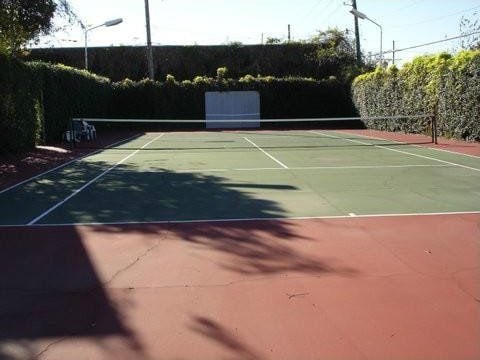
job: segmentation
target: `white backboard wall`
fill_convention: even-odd
[[[260,120],[260,94],[256,91],[227,91],[225,92],[205,92],[206,128],[246,128],[259,127],[261,122],[243,122],[238,120]],[[209,120],[226,120],[221,122],[209,122]]]

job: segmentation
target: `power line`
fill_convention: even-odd
[[[394,15],[396,15],[396,13],[403,11],[412,7],[415,6],[421,2],[425,1],[423,0],[416,0],[411,3],[396,10],[393,11]]]
[[[408,47],[399,49],[391,50],[383,52],[383,54],[398,52],[417,48],[435,44],[453,40],[477,34],[480,34],[480,31],[470,33],[456,36],[426,43],[415,45]],[[380,55],[378,52],[377,54],[373,54],[372,56],[376,56]]]
[[[319,0],[308,10],[310,11],[305,12],[304,15],[301,16],[301,20],[304,20],[310,17],[314,14],[316,9],[317,9],[320,4],[324,2],[324,0]]]
[[[327,18],[329,18],[339,10],[343,5],[343,3],[341,3],[334,9],[328,14]]]
[[[336,2],[332,0],[328,3],[329,4],[325,6],[323,10],[325,11],[319,16],[318,20],[322,19],[322,21],[325,17],[325,14],[328,8],[329,10],[330,6],[331,5],[335,3]]]
[[[393,25],[396,27],[402,27],[418,25],[435,21],[447,18],[453,16],[470,11],[475,9],[480,8],[480,5],[471,8],[462,10],[457,12],[445,15],[438,17],[425,20],[419,22],[406,24],[398,25]]]

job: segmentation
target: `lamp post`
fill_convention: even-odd
[[[117,25],[123,22],[123,18],[117,18],[119,19],[115,19],[107,21],[99,25],[91,27],[86,27],[82,25],[84,32],[85,45],[84,49],[85,59],[85,69],[88,69],[88,47],[87,43],[88,37],[88,31],[104,26],[108,27]]]
[[[378,26],[380,30],[380,65],[383,66],[383,51],[382,47],[383,37],[383,33],[382,26],[373,20],[363,13],[355,9],[350,10],[350,11],[356,18],[363,19],[367,20]]]
[[[154,81],[154,72],[153,53],[151,41],[150,17],[149,8],[149,1],[145,0],[145,12],[146,24],[147,46],[147,62],[149,74],[149,78]]]

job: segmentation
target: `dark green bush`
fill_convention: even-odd
[[[25,64],[2,56],[0,60],[0,115],[0,143],[2,151],[16,151],[31,148],[36,144],[59,142],[63,132],[69,128],[69,120],[73,117],[128,118],[162,119],[203,119],[205,115],[205,91],[230,91],[255,90],[260,93],[262,118],[282,118],[348,116],[353,114],[354,110],[349,93],[349,87],[334,77],[324,80],[297,77],[279,78],[247,75],[239,79],[227,78],[228,68],[219,68],[216,77],[198,76],[191,80],[177,81],[174,76],[168,74],[164,82],[145,80],[135,82],[127,79],[113,84],[109,80],[90,73],[61,65],[33,62]]]
[[[0,54],[0,153],[19,151],[32,148],[37,141],[39,141],[42,131],[42,105],[38,87],[32,76],[32,71],[22,63],[14,59]]]
[[[259,74],[280,77],[291,76],[312,77],[320,79],[333,75],[340,79],[351,78],[355,62],[354,57],[345,56],[345,51],[337,52],[331,49],[330,44],[312,43],[291,43],[287,44],[263,45],[243,45],[239,44],[202,46],[153,46],[156,80],[164,79],[167,74],[171,74],[180,80],[191,79],[200,74],[211,76],[216,76],[216,70],[220,67],[226,66],[229,70],[229,76],[237,78],[250,74]],[[127,77],[137,81],[148,76],[145,47],[121,46],[119,47],[97,47],[89,49],[89,67],[94,73],[108,77],[114,81],[121,81]],[[59,63],[79,68],[84,68],[84,54],[82,48],[46,48],[44,49],[32,49],[27,59]],[[322,53],[322,49],[328,49]]]
[[[374,71],[358,76],[353,83],[353,100],[358,111],[361,116],[409,115],[424,114],[436,114],[437,118],[439,134],[444,136],[470,140],[480,140],[480,124],[478,120],[480,115],[480,51],[463,51],[453,57],[448,54],[441,54],[433,56],[422,56],[405,65],[400,70],[394,67],[386,69],[378,68]],[[366,121],[367,126],[373,128],[392,131],[401,130],[413,133],[424,133],[428,131],[428,119],[423,119],[416,121]]]
[[[74,116],[108,116],[112,100],[112,88],[109,80],[86,72],[61,65],[54,65],[36,62],[24,63],[0,54],[0,152],[16,152],[33,148],[35,144],[60,141],[62,134],[69,127],[69,119]]]
[[[100,117],[108,115],[111,101],[111,87],[109,79],[100,77],[83,70],[79,70],[61,65],[53,65],[45,63],[35,62],[26,63],[33,75],[40,90],[45,122],[44,125],[44,133],[43,137],[46,142],[52,142],[59,141],[63,132],[68,128],[69,120],[72,117]]]
[[[349,87],[334,78],[326,80],[317,80],[292,77],[288,78],[258,77],[247,75],[239,79],[231,79],[223,77],[226,70],[222,68],[221,75],[214,78],[203,76],[197,76],[191,81],[187,80],[179,82],[169,75],[164,83],[148,80],[137,82],[126,80],[113,84],[114,92],[114,98],[111,116],[114,117],[190,119],[194,118],[203,119],[205,115],[204,95],[206,91],[237,91],[254,90],[260,92],[261,106],[261,117],[266,118],[287,118],[341,116],[349,116],[355,113],[349,94]]]

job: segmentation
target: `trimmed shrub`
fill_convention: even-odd
[[[206,91],[242,91],[252,90],[260,92],[261,106],[261,113],[263,118],[288,118],[311,117],[346,116],[352,116],[355,110],[351,101],[349,87],[334,78],[323,80],[293,77],[285,78],[264,77],[247,75],[239,79],[223,78],[227,72],[227,68],[220,68],[217,78],[198,76],[191,81],[178,82],[170,80],[159,82],[148,80],[136,82],[127,79],[113,84],[114,96],[111,117],[158,118],[190,119],[194,118],[203,119],[205,115],[204,95]]]
[[[355,68],[355,58],[346,56],[344,52],[338,53],[331,49],[331,44],[302,43],[293,42],[286,44],[262,45],[242,45],[238,44],[201,46],[196,45],[186,46],[153,46],[155,75],[157,80],[164,79],[167,74],[173,74],[177,80],[191,79],[200,74],[205,74],[209,76],[216,76],[216,71],[219,67],[226,66],[229,70],[228,76],[237,78],[250,74],[271,75],[277,77],[293,76],[310,77],[321,79],[333,75],[340,79],[351,79],[352,68]],[[95,73],[108,77],[114,81],[121,81],[127,77],[137,81],[148,76],[145,46],[120,46],[118,47],[93,47],[89,49],[89,68]],[[43,49],[31,49],[27,59],[43,61],[54,63],[60,63],[79,68],[84,68],[84,57],[83,48],[45,48]]]
[[[32,76],[32,71],[22,63],[10,57],[0,54],[0,153],[15,152],[32,148],[40,139],[42,131],[43,115],[41,96],[39,92],[39,89]]]
[[[352,86],[354,103],[359,114],[363,116],[409,115],[426,114],[436,114],[438,125],[439,135],[469,140],[480,140],[480,124],[479,120],[480,112],[480,51],[463,51],[453,57],[444,53],[433,56],[423,56],[416,58],[399,70],[395,66],[387,69],[378,68],[374,71],[358,76],[354,81]],[[366,125],[371,128],[392,131],[400,130],[412,133],[420,133],[428,131],[428,119],[422,119],[415,121],[396,120],[388,121],[367,121]]]
[[[439,121],[439,127],[443,135],[450,137],[460,138],[470,140],[480,140],[480,51],[464,51],[455,56],[450,63],[448,71],[444,75],[440,84],[439,91],[438,107]]]
[[[111,83],[109,79],[65,66],[36,62],[24,64],[6,57],[0,57],[0,128],[0,141],[1,151],[18,151],[31,148],[36,144],[59,142],[63,132],[67,130],[71,117],[102,117],[160,119],[203,119],[205,115],[205,104],[204,95],[206,91],[230,91],[257,90],[261,96],[261,113],[263,118],[282,118],[348,116],[354,113],[349,87],[332,76],[324,80],[296,77],[278,78],[247,75],[239,79],[226,78],[229,70],[225,67],[219,68],[216,77],[198,76],[191,81],[187,80],[178,82],[173,75],[168,75],[163,83],[146,79],[137,82],[127,79],[117,83]]]
[[[90,73],[84,70],[80,70],[61,65],[53,65],[45,63],[35,62],[31,62],[27,64],[34,77],[40,91],[41,96],[40,101],[42,105],[44,119],[43,140],[47,142],[56,142],[60,140],[62,133],[69,127],[69,121],[71,117],[98,117],[105,116],[109,113],[109,109],[111,102],[111,91],[110,80]]]

